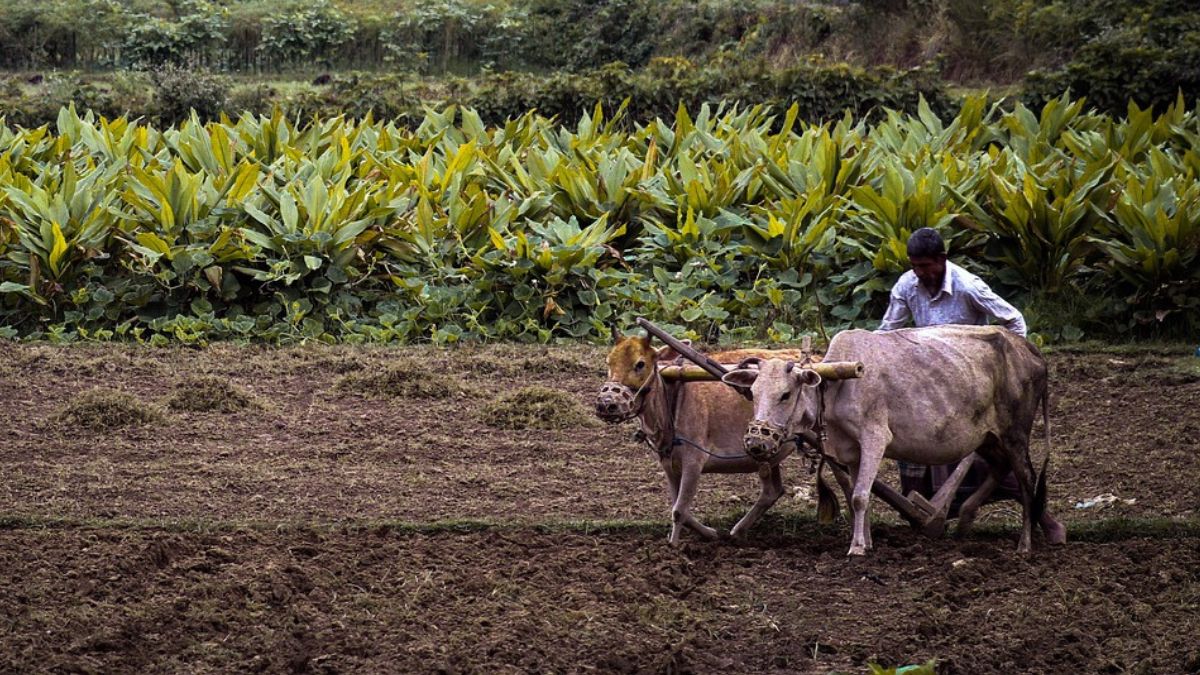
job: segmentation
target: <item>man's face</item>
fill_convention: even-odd
[[[915,274],[920,282],[932,295],[942,286],[946,270],[946,256],[939,255],[931,257],[909,257],[910,263]]]

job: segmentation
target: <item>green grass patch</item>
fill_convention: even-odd
[[[1108,543],[1134,539],[1187,539],[1200,538],[1200,519],[1192,518],[1144,517],[1127,518],[1118,516],[1101,520],[1079,521],[1063,520],[1068,532],[1068,542]],[[969,538],[990,539],[1010,538],[1019,526],[1002,522],[976,523],[970,530]],[[950,521],[951,532],[956,521]]]
[[[1193,356],[1198,345],[1174,341],[1150,341],[1108,342],[1096,340],[1089,340],[1080,342],[1052,345],[1048,345],[1042,349],[1046,354],[1071,354],[1086,355],[1103,354],[1125,356],[1147,356],[1180,357],[1190,356],[1200,363],[1200,359]]]
[[[0,514],[0,530],[52,530],[79,529],[152,530],[187,533],[223,533],[241,531],[298,532],[327,532],[332,531],[413,534],[449,534],[491,531],[502,532],[533,532],[539,534],[567,534],[665,537],[670,525],[669,520],[597,519],[548,520],[535,523],[486,518],[456,518],[419,522],[394,520],[314,521],[222,520],[125,518],[88,518],[11,514]],[[1092,543],[1110,543],[1138,539],[1200,539],[1200,518],[1114,518],[1083,522],[1068,522],[1069,542]],[[812,514],[769,514],[750,534],[761,539],[810,541],[814,535],[848,535],[847,524],[820,525]],[[967,540],[990,540],[1011,539],[1019,526],[1002,523],[976,523]],[[737,520],[731,516],[706,519],[709,524],[725,531]],[[903,525],[893,523],[892,528],[903,529]]]

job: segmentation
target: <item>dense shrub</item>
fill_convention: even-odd
[[[179,66],[169,63],[149,72],[154,89],[154,115],[162,124],[174,124],[186,119],[194,112],[202,121],[215,119],[226,110],[227,99],[230,83],[227,78],[194,66]]]
[[[785,108],[798,102],[802,119],[835,119],[848,111],[860,116],[879,112],[884,107],[914,112],[921,96],[941,115],[954,108],[932,70],[863,69],[815,61],[777,69],[763,62],[732,62],[703,67],[684,59],[655,59],[646,69],[636,70],[618,62],[582,73],[557,72],[546,76],[514,72],[496,73],[472,79],[451,78],[429,81],[411,76],[347,73],[332,75],[326,84],[285,92],[265,83],[233,86],[229,79],[200,67],[163,66],[146,76],[138,73],[117,74],[98,81],[67,75],[60,84],[38,88],[24,96],[15,82],[2,106],[12,123],[30,127],[54,121],[59,107],[71,104],[112,118],[126,113],[170,124],[186,118],[194,108],[201,119],[214,119],[223,111],[235,117],[243,112],[269,114],[276,106],[293,118],[345,115],[360,118],[370,113],[377,119],[418,119],[423,105],[459,104],[476,109],[486,123],[499,123],[532,110],[572,123],[599,103],[612,110],[629,100],[625,119],[642,123],[657,117],[671,117],[680,105],[693,109],[703,104],[771,105]]]
[[[1086,97],[1090,103],[1100,109],[1120,114],[1132,100],[1142,106],[1154,106],[1161,110],[1174,101],[1179,91],[1189,94],[1200,90],[1200,10],[1188,17],[1162,17],[1139,23],[1105,29],[1079,48],[1072,59],[1061,69],[1033,73],[1028,79],[1026,99],[1031,105],[1037,105],[1069,89],[1073,94]]]

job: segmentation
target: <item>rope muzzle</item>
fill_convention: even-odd
[[[619,423],[630,419],[641,413],[640,406],[635,406],[639,398],[643,394],[653,377],[649,375],[637,391],[619,382],[613,381],[605,382],[601,387],[597,396],[595,410],[597,416],[603,421],[610,423]]]
[[[766,421],[756,420],[750,423],[744,438],[744,445],[747,455],[759,462],[770,462],[778,455],[784,443],[786,436],[786,428],[778,426]]]

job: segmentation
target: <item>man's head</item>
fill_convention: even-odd
[[[943,283],[946,270],[946,260],[945,243],[939,234],[931,228],[926,227],[916,230],[909,238],[907,244],[907,252],[913,271],[922,285],[931,292],[935,292]]]

